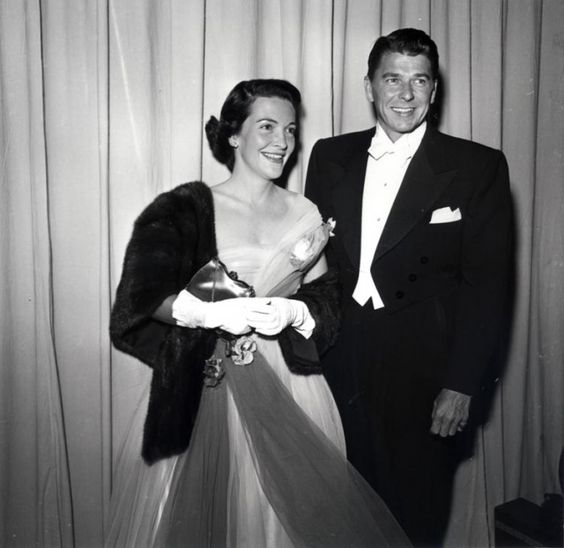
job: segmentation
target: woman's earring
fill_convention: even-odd
[[[232,147],[236,149],[237,147],[238,149],[238,142],[234,139],[230,139],[229,142]]]

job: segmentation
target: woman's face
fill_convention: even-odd
[[[230,143],[235,147],[235,160],[234,171],[249,171],[265,180],[273,180],[279,178],[288,159],[295,148],[296,116],[293,106],[289,101],[276,97],[257,97],[251,106],[250,113],[244,122],[239,133],[230,138]]]

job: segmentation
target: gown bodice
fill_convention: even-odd
[[[378,497],[346,461],[344,433],[336,405],[322,374],[298,375],[289,371],[276,337],[266,337],[253,333],[257,348],[254,362],[242,367],[228,359],[222,341],[218,340],[214,356],[225,362],[226,376],[216,387],[204,389],[189,448],[181,455],[161,460],[149,468],[139,459],[140,434],[149,394],[148,384],[120,454],[117,494],[112,503],[112,522],[105,546],[167,546],[176,545],[284,548],[303,546],[406,546],[404,535]],[[286,297],[296,292],[308,270],[320,255],[330,235],[331,223],[323,223],[317,207],[304,198],[289,213],[279,240],[275,245],[248,245],[229,241],[229,231],[218,230],[217,247],[220,260],[241,279],[254,286],[257,297]]]
[[[238,277],[253,286],[258,297],[276,296],[287,297],[297,290],[305,274],[319,256],[328,240],[330,227],[323,222],[316,206],[304,200],[286,221],[279,241],[273,245],[247,244],[243,245],[230,241],[227,231],[220,231],[217,237],[218,256],[229,270],[237,273]]]

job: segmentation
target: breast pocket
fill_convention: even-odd
[[[457,279],[460,274],[462,251],[463,221],[435,224],[427,224],[419,229],[415,242],[413,252],[419,254],[421,263],[420,268],[421,272],[429,279],[433,279],[438,282],[447,280],[451,282]]]
[[[457,221],[453,221],[441,223],[427,223],[422,230],[423,237],[428,240],[440,245],[448,245],[456,242],[461,243],[462,230],[465,223],[461,220]]]

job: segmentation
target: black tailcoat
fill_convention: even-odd
[[[422,141],[410,163],[385,226],[370,269],[385,307],[375,312],[370,301],[362,308],[352,299],[360,260],[362,197],[369,147],[375,129],[319,140],[311,152],[305,194],[317,204],[323,216],[336,219],[336,226],[327,251],[329,263],[339,268],[344,291],[342,332],[336,347],[326,355],[323,365],[343,416],[350,459],[384,496],[412,538],[432,541],[433,532],[416,532],[428,528],[437,531],[446,525],[454,464],[451,440],[438,439],[429,433],[434,398],[443,387],[471,395],[476,393],[498,342],[506,303],[511,250],[511,204],[507,164],[501,152],[476,143],[445,135],[428,126]],[[430,223],[434,211],[445,207],[460,211],[461,220],[443,223]],[[430,514],[440,515],[432,525]]]

